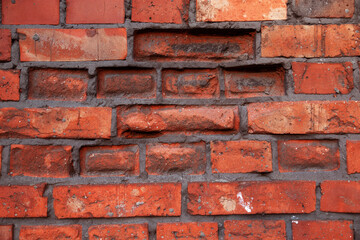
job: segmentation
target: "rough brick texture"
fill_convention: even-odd
[[[67,101],[85,101],[87,96],[88,79],[88,75],[86,71],[79,70],[75,70],[39,69],[35,69],[30,71],[29,75],[28,98],[36,100],[44,100]]]
[[[60,219],[67,218],[116,218],[125,217],[148,216],[179,216],[181,213],[181,184],[169,183],[163,183],[161,184],[150,184],[106,185],[87,185],[61,186],[55,187],[53,191],[54,203],[55,216]]]
[[[19,0],[15,1],[11,0],[2,0],[2,24],[20,24],[24,25],[29,24],[44,24],[57,25],[59,22],[59,0]]]
[[[278,141],[278,153],[279,171],[282,172],[309,171],[333,171],[338,169],[340,165],[340,155],[338,143],[336,140],[290,140],[286,141]]]
[[[81,170],[80,174],[83,176],[118,176],[135,175],[139,175],[140,172],[139,167],[139,149],[137,145],[126,145],[122,146],[109,146],[87,147],[81,148],[80,153],[80,164]]]
[[[315,182],[296,181],[288,182],[243,182],[221,183],[210,183],[206,182],[192,183],[188,184],[188,192],[189,196],[188,211],[191,215],[220,215],[243,214],[298,213],[309,213],[315,211]]]
[[[272,172],[272,160],[271,143],[264,141],[230,141],[226,142],[211,142],[211,153],[212,173],[236,173],[259,172]]]
[[[88,231],[89,235],[89,240],[108,239],[116,239],[114,240],[120,239],[127,240],[136,239],[147,240],[149,239],[148,228],[147,224],[122,224],[120,225],[101,225],[93,226],[89,227]]]
[[[127,45],[126,30],[122,28],[104,29],[18,29],[17,31],[20,36],[20,61],[91,61],[112,60],[122,60],[126,58],[127,52]]]
[[[20,97],[20,71],[18,70],[0,70],[0,101],[19,101]]]
[[[320,239],[354,239],[353,231],[352,227],[353,221],[292,221],[293,240],[298,240],[307,239],[311,240]]]
[[[360,0],[0,0],[0,240],[20,239],[161,240],[211,240],[360,239]]]
[[[66,239],[81,240],[82,238],[82,229],[81,225],[70,225],[60,226],[52,225],[42,226],[39,225],[35,226],[22,226],[20,230],[19,240],[30,240],[47,239],[51,240],[62,239]]]
[[[124,1],[125,0],[66,0],[67,11],[66,20],[67,24],[86,24],[99,23],[97,24],[106,23],[124,23],[125,10]]]
[[[224,240],[245,240],[254,239],[270,240],[274,239],[281,240],[285,240],[286,238],[285,221],[279,220],[280,221],[266,220],[229,220],[224,222]]]
[[[199,239],[218,240],[218,224],[211,222],[203,222],[199,223],[195,222],[189,222],[187,223],[159,223],[156,230],[157,239]]]
[[[347,94],[351,92],[353,88],[353,74],[352,63],[348,62],[342,63],[315,63],[297,62],[293,62],[292,65],[294,81],[294,92],[298,94],[334,94],[336,93]]]
[[[12,176],[25,176],[40,177],[63,178],[70,177],[73,168],[72,165],[71,146],[43,146],[21,145],[11,145],[10,161],[10,165],[9,174]]]

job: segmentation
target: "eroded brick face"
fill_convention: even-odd
[[[24,0],[0,0],[0,59],[0,240],[62,240],[66,239],[113,240],[301,240],[335,240],[358,239],[360,235],[360,82],[360,24],[358,0]]]

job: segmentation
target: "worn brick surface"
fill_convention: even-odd
[[[292,3],[294,3],[294,10],[296,14],[303,17],[320,18],[350,18],[353,16],[355,8],[355,0],[336,0],[318,1],[310,0],[312,1],[304,0],[296,0]]]
[[[93,61],[116,60],[122,60],[126,58],[127,52],[127,36],[125,28],[108,28],[104,29],[18,29],[17,31],[20,36],[20,61]]]
[[[274,220],[228,220],[224,222],[224,240],[254,240],[258,239],[267,240],[271,240],[275,239],[280,240],[285,240],[286,236],[285,221],[281,220],[276,221]]]
[[[13,240],[13,225],[0,225],[0,236],[2,240]]]
[[[19,101],[20,97],[20,71],[18,70],[0,70],[0,101]]]
[[[188,188],[189,201],[188,204],[188,212],[192,215],[220,215],[243,214],[269,214],[292,213],[309,213],[314,211],[316,202],[315,193],[315,182],[305,181],[285,181],[281,182],[237,182],[223,183],[201,182],[189,183]]]
[[[11,59],[11,43],[12,45],[11,33],[10,29],[0,29],[0,61],[10,61]]]
[[[354,236],[352,227],[353,221],[292,221],[292,225],[293,239],[296,240],[307,239],[311,240],[320,239],[354,239]]]
[[[108,239],[121,240],[129,240],[136,239],[147,240],[149,239],[148,228],[147,224],[121,224],[117,225],[102,225],[90,226],[88,230],[89,236],[89,240]]]
[[[81,225],[34,225],[30,226],[22,226],[20,230],[19,240],[32,240],[47,239],[51,240],[64,239],[81,240],[82,238],[82,229]]]
[[[213,222],[188,222],[184,223],[161,223],[157,224],[156,235],[157,233],[157,239],[199,239],[218,240],[218,224]]]
[[[67,218],[113,218],[128,217],[151,216],[181,216],[181,184],[173,183],[162,183],[158,184],[133,184],[111,185],[88,185],[56,186],[53,191],[55,216],[60,219]]]
[[[347,170],[348,174],[360,173],[360,141],[347,141],[346,143],[347,161]]]

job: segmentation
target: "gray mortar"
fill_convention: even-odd
[[[351,19],[333,19],[327,18],[319,19],[303,18],[295,15],[293,9],[293,0],[289,0],[288,7],[288,19],[284,21],[244,22],[232,22],[210,23],[196,22],[195,0],[190,0],[189,19],[188,24],[164,24],[131,22],[131,0],[125,0],[125,24],[66,24],[66,0],[60,0],[60,24],[55,26],[49,25],[0,25],[0,28],[12,29],[12,55],[11,62],[0,63],[0,69],[21,69],[20,88],[22,92],[19,102],[0,102],[0,108],[8,107],[23,108],[56,107],[104,106],[113,107],[111,139],[80,140],[72,139],[0,139],[0,145],[4,146],[0,181],[1,185],[27,185],[48,182],[44,195],[48,200],[48,218],[22,218],[18,219],[6,218],[0,219],[0,224],[14,224],[14,239],[19,239],[20,225],[45,225],[54,224],[58,225],[79,224],[83,225],[83,239],[87,239],[88,235],[87,230],[89,226],[101,224],[149,223],[150,239],[156,239],[156,222],[168,222],[213,221],[219,224],[220,239],[224,238],[223,220],[251,220],[255,219],[282,220],[286,222],[287,239],[291,239],[291,220],[354,220],[355,239],[360,239],[360,214],[331,213],[321,212],[319,206],[321,195],[319,187],[322,180],[360,180],[360,174],[347,175],[346,170],[346,140],[360,140],[360,134],[322,134],[300,135],[247,134],[247,112],[246,105],[251,102],[286,101],[327,100],[360,100],[359,85],[359,57],[321,58],[262,58],[260,54],[261,36],[261,25],[332,24],[360,24],[360,0],[355,0],[355,13]],[[54,214],[52,192],[54,186],[63,185],[95,184],[152,183],[155,182],[182,182],[182,215],[178,217],[143,217],[102,219],[71,219],[57,220]],[[216,182],[241,181],[274,181],[277,180],[307,180],[316,181],[317,210],[309,214],[271,214],[212,216],[192,216],[187,213],[187,186],[189,182],[201,181]],[[256,30],[255,59],[243,61],[213,62],[159,62],[153,61],[139,62],[132,59],[134,30],[179,29],[226,29],[240,33],[245,29]],[[239,133],[231,135],[207,135],[195,134],[190,136],[178,135],[170,135],[146,139],[126,139],[116,137],[116,106],[133,104],[220,105],[233,105],[238,106],[241,119]],[[161,70],[168,68],[218,68],[221,73],[224,68],[238,67],[252,65],[279,65],[286,69],[286,76],[285,80],[286,96],[242,99],[225,99],[224,92],[224,78],[220,75],[220,82],[221,94],[219,99],[200,100],[186,99],[162,99],[161,92]],[[20,62],[17,28],[48,28],[52,29],[67,28],[118,28],[123,27],[127,29],[128,39],[128,55],[126,61],[78,62]],[[26,177],[22,176],[12,177],[7,175],[9,168],[11,144],[42,145],[69,145],[73,147],[74,172],[71,178],[59,179]],[[273,173],[220,174],[211,174],[210,151],[209,142],[216,140],[240,140],[238,139],[261,140],[269,141],[272,145]],[[277,141],[286,139],[335,139],[339,141],[340,153],[340,169],[332,172],[307,172],[279,173],[277,163]],[[354,71],[354,88],[350,94],[344,95],[316,95],[294,94],[291,65],[293,61],[322,62],[342,62],[349,61],[353,63]],[[190,143],[199,141],[206,141],[206,150],[207,166],[205,175],[193,176],[179,174],[159,176],[148,176],[145,170],[145,151],[147,143],[162,142],[166,143],[183,142]],[[86,69],[90,77],[87,93],[89,98],[83,102],[26,100],[27,96],[28,68],[57,68]],[[79,149],[84,146],[109,145],[119,145],[122,144],[138,144],[140,149],[140,166],[141,174],[137,177],[111,177],[85,178],[79,176]],[[124,68],[128,67],[153,68],[157,70],[157,98],[132,100],[128,99],[96,99],[96,70],[103,67]]]

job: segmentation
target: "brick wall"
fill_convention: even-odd
[[[2,0],[0,38],[0,240],[19,239],[151,239],[266,240],[360,239],[360,111],[359,75],[360,35],[360,0],[309,1],[305,0],[131,0]]]

